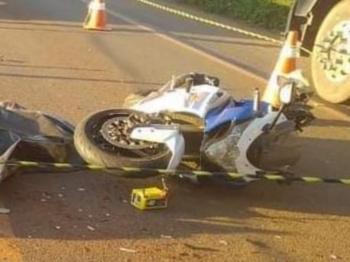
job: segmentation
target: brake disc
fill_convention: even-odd
[[[100,131],[103,138],[112,145],[118,147],[126,149],[130,149],[139,150],[143,149],[156,148],[160,144],[145,141],[132,139],[130,135],[132,131],[133,127],[146,124],[151,124],[155,123],[160,124],[169,124],[167,120],[161,117],[152,118],[151,116],[136,113],[128,116],[117,116],[112,118],[105,121],[101,127]]]

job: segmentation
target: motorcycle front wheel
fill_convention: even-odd
[[[100,165],[110,168],[126,167],[147,168],[166,168],[172,154],[164,144],[153,143],[134,140],[130,138],[131,127],[140,124],[150,124],[159,123],[164,124],[165,119],[153,119],[148,115],[128,109],[111,109],[93,113],[81,121],[77,126],[74,133],[74,142],[76,149],[82,158],[89,164]]]

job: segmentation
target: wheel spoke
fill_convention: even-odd
[[[111,114],[92,125],[91,130],[93,140],[99,144],[100,148],[104,150],[112,151],[113,153],[117,153],[124,156],[135,158],[143,158],[157,155],[167,151],[166,147],[160,146],[156,143],[152,143],[145,141],[135,140],[130,137],[131,131],[133,126],[137,125],[157,123],[164,124],[169,124],[170,120],[161,117],[153,118],[142,113],[124,114],[119,114]]]

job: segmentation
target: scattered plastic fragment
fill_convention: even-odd
[[[136,253],[137,251],[133,249],[130,249],[121,247],[121,248],[118,249],[121,251],[131,253]]]
[[[0,214],[9,214],[10,213],[10,209],[4,208],[0,208]]]
[[[95,228],[91,226],[87,226],[87,229],[91,231],[95,231]]]
[[[223,245],[228,245],[228,242],[224,240],[219,240],[219,243]]]
[[[161,238],[166,239],[171,239],[174,237],[170,235],[161,235]]]
[[[340,259],[340,257],[336,255],[332,254],[331,253],[330,258],[334,260]]]

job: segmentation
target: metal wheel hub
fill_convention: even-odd
[[[152,147],[158,144],[154,144],[144,141],[131,139],[130,134],[133,126],[141,124],[146,123],[146,119],[142,118],[141,116],[135,115],[129,116],[117,116],[106,121],[103,124],[100,131],[103,138],[111,144],[118,147],[129,149],[143,149]]]
[[[323,40],[323,42],[317,46],[317,51],[316,55],[318,60],[321,64],[325,74],[328,79],[333,82],[341,82],[349,76],[350,72],[350,20],[339,22],[334,28],[333,28]]]

